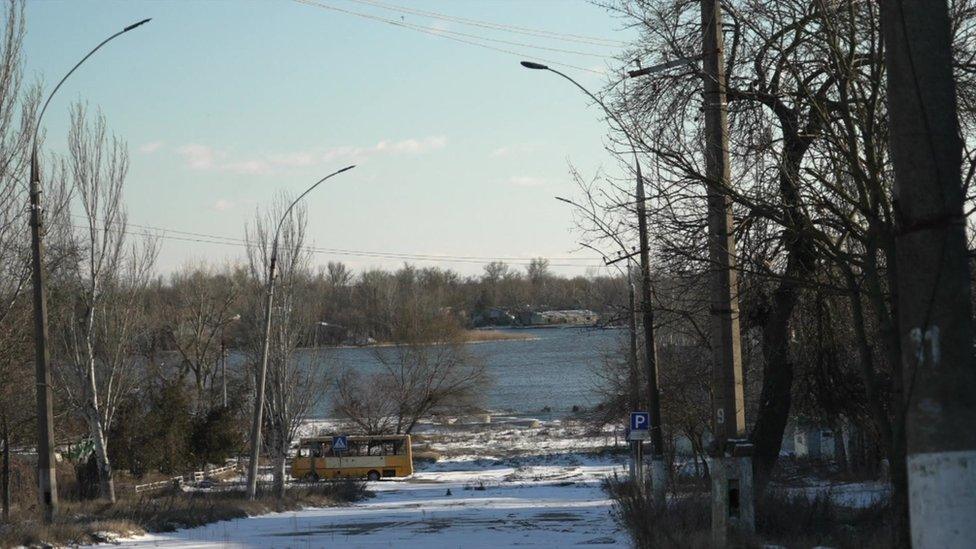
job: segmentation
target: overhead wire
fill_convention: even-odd
[[[476,27],[522,35],[604,47],[626,47],[626,42],[613,39],[536,29],[461,17],[432,11],[428,11],[385,3],[375,0],[346,0],[352,2],[377,7],[391,11],[424,17]]]
[[[298,3],[379,22],[422,33],[518,57],[522,59],[529,59],[567,68],[604,76],[604,72],[577,65],[555,61],[537,56],[504,48],[501,48],[475,41],[480,40],[505,43],[510,45],[515,44],[520,46],[579,55],[594,55],[592,54],[506,41],[429,27],[388,19],[373,15],[346,9],[314,0],[291,0]],[[610,56],[597,56],[603,58],[607,58]]]
[[[303,250],[316,254],[401,260],[454,263],[483,264],[500,261],[521,265],[528,265],[533,258],[512,256],[502,257],[391,252],[305,246]],[[127,226],[142,230],[128,232],[134,235],[169,240],[230,246],[247,249],[257,247],[257,245],[249,242],[245,239],[131,223],[126,222]],[[592,258],[568,257],[545,258],[557,261],[577,261],[581,263],[549,263],[553,267],[598,267],[602,265],[582,263],[592,261]],[[75,229],[89,230],[89,226],[71,225]],[[76,218],[85,218],[75,215]]]

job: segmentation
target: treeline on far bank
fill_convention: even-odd
[[[394,317],[402,304],[421,302],[428,309],[439,309],[451,315],[463,326],[470,328],[495,324],[489,317],[491,311],[498,310],[516,314],[530,311],[583,309],[597,312],[603,324],[623,323],[626,313],[622,306],[627,303],[627,284],[624,278],[604,275],[565,277],[553,272],[545,258],[537,258],[519,267],[498,261],[486,264],[481,275],[464,276],[450,269],[406,264],[395,270],[372,268],[357,272],[341,262],[331,262],[321,267],[301,284],[308,289],[315,327],[307,336],[315,340],[303,343],[308,346],[390,341]],[[209,295],[213,307],[215,293],[221,310],[211,312],[215,323],[224,323],[228,345],[237,337],[233,320],[237,309],[261,290],[245,267],[216,268],[205,265],[187,265],[167,277],[161,276],[146,289],[147,299],[158,302],[160,330],[166,331],[166,310],[180,303],[191,307],[195,296]],[[164,338],[159,341],[165,349],[173,338]],[[167,316],[174,318],[181,316],[181,312],[174,311]]]

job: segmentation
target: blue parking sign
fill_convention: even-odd
[[[630,431],[645,431],[649,430],[650,424],[650,417],[649,412],[637,411],[639,412],[632,412],[630,418]]]

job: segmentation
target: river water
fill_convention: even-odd
[[[594,388],[597,381],[595,372],[607,355],[619,348],[626,332],[622,330],[603,330],[582,328],[547,328],[543,329],[518,329],[504,330],[533,338],[526,340],[504,340],[470,343],[470,351],[486,364],[492,383],[486,388],[485,403],[489,410],[495,412],[542,417],[560,417],[571,411],[573,406],[590,407],[597,403]],[[377,365],[374,350],[369,348],[339,348],[326,351],[320,356],[332,367],[357,369],[366,375],[377,370]],[[313,415],[317,417],[330,417],[332,410],[332,395],[326,395],[319,403]]]

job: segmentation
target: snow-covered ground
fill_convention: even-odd
[[[600,485],[608,475],[625,473],[625,455],[601,452],[617,442],[613,431],[593,433],[573,421],[547,421],[507,416],[492,416],[488,422],[482,417],[455,422],[421,425],[414,431],[416,472],[410,479],[381,481],[368,484],[377,497],[345,507],[315,508],[228,521],[171,533],[152,534],[122,541],[122,547],[350,547],[439,547],[492,548],[515,546],[558,547],[573,545],[627,545],[628,537],[614,521],[611,504]],[[865,506],[888,495],[886,485],[874,483],[838,484],[811,481],[777,488],[791,494],[826,495],[842,505]],[[342,433],[345,428],[333,422],[316,420],[302,428],[302,435]]]
[[[542,547],[627,544],[627,537],[612,519],[610,502],[599,485],[605,476],[624,469],[620,458],[600,457],[584,452],[607,443],[606,435],[586,436],[581,429],[570,424],[498,417],[488,424],[423,426],[417,437],[423,445],[443,456],[435,463],[418,463],[417,472],[410,479],[369,483],[376,497],[346,507],[314,508],[223,522],[177,532],[146,535],[123,541],[121,547],[388,547],[392,546],[490,548],[524,545]],[[306,433],[334,427],[320,423],[309,426]]]

